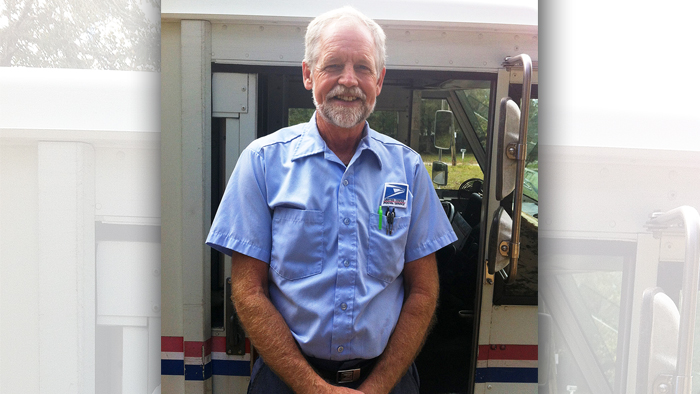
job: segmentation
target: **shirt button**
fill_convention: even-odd
[[[344,347],[343,346],[339,346],[337,349],[338,353],[342,353],[344,349]]]
[[[346,186],[350,183],[349,182],[346,178],[345,181],[344,179],[342,183],[345,187]]]
[[[341,304],[341,308],[344,312],[347,308],[347,304],[346,303],[343,303]]]
[[[345,267],[349,267],[350,263],[348,260],[345,260],[343,264],[344,264]]]
[[[349,225],[350,224],[350,220],[349,218],[345,218],[343,221],[343,222],[345,225]]]

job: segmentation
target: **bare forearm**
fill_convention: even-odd
[[[267,264],[257,261],[251,262],[248,257],[235,254],[231,270],[232,285],[232,296],[239,318],[251,341],[267,365],[296,393],[352,393],[349,389],[333,387],[322,379],[308,363],[297,346],[287,324],[270,300],[267,290]]]
[[[318,376],[304,358],[297,346],[285,321],[268,298],[266,276],[263,280],[265,286],[257,286],[256,281],[249,278],[262,277],[261,265],[257,265],[258,272],[251,272],[255,266],[247,264],[238,264],[234,262],[232,269],[232,295],[239,318],[250,339],[268,366],[297,393],[322,393],[329,390],[330,386]],[[246,256],[237,256],[244,259]]]
[[[426,301],[420,300],[414,300],[408,299],[394,332],[385,350],[371,375],[359,389],[365,393],[388,393],[404,375],[419,352],[426,336],[432,317],[432,312],[428,315],[422,312],[434,308],[429,308]]]
[[[388,393],[405,374],[413,361],[420,351],[424,342],[432,322],[436,306],[439,291],[434,256],[426,256],[422,262],[427,270],[421,268],[421,275],[425,274],[430,279],[422,280],[421,286],[416,286],[412,283],[408,283],[406,289],[407,296],[405,301],[395,329],[384,351],[372,373],[359,389],[365,393]]]
[[[301,392],[305,389],[309,389],[320,383],[318,376],[308,364],[297,347],[287,325],[279,313],[263,294],[245,297],[236,303],[237,312],[241,322],[251,341],[268,366],[279,376],[296,392]]]

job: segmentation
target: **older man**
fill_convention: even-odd
[[[434,251],[456,240],[419,155],[402,144],[371,130],[366,122],[381,91],[385,73],[385,34],[375,22],[349,7],[321,14],[307,28],[305,58],[302,67],[305,88],[311,90],[317,110],[309,123],[286,128],[253,142],[242,154],[230,180],[206,243],[232,256],[232,294],[239,318],[261,357],[252,371],[249,393],[390,393],[418,393],[418,378],[413,361],[421,347],[432,320],[438,294],[438,280]]]

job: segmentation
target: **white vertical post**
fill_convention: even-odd
[[[161,141],[161,221],[163,230],[161,234],[162,256],[161,272],[162,306],[162,336],[182,338],[184,321],[183,314],[184,307],[183,300],[184,281],[189,280],[183,277],[183,258],[181,254],[182,214],[182,190],[184,186],[182,175],[182,112],[181,43],[181,22],[161,22],[161,114],[162,124],[160,136]],[[162,385],[162,393],[184,394],[184,375],[170,375],[166,374],[158,377]]]
[[[211,223],[211,31],[211,24],[207,21],[182,20],[181,25],[182,135],[182,200],[181,214],[182,224],[181,245],[183,288],[184,341],[205,341],[211,336],[210,251],[204,244],[207,232]],[[211,378],[203,382],[185,381],[185,389],[187,393],[204,392],[211,387]]]
[[[37,247],[39,251],[39,279],[37,284],[39,295],[39,371],[40,391],[48,393],[93,393],[95,389],[95,228],[94,214],[95,194],[95,162],[93,149],[89,144],[70,142],[38,142],[39,236]]]
[[[23,145],[15,145],[0,132],[0,227],[0,247],[2,251],[0,258],[0,393],[27,392],[39,392],[39,295],[38,286],[39,273],[38,256],[39,213],[37,167],[38,163],[36,143]],[[26,291],[32,283],[31,291]]]

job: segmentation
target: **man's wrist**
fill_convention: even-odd
[[[313,376],[311,378],[311,384],[304,384],[300,391],[296,391],[301,394],[316,394],[333,393],[333,386],[320,377],[317,373],[313,372]]]

